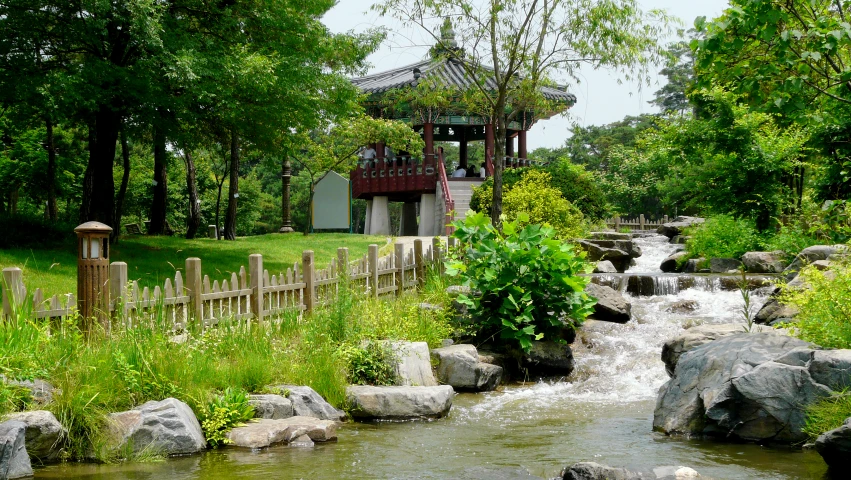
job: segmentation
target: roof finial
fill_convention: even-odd
[[[440,40],[431,50],[431,57],[436,58],[445,56],[457,58],[463,56],[462,50],[458,46],[455,36],[455,32],[453,28],[452,23],[449,17],[446,17],[440,29]]]

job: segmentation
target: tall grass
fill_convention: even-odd
[[[840,427],[847,418],[851,417],[851,393],[846,389],[820,401],[808,407],[807,412],[808,416],[806,422],[803,432],[807,435],[810,442],[815,441],[818,436],[827,431]]]

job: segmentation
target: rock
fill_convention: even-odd
[[[40,463],[47,463],[57,461],[62,447],[62,443],[67,436],[68,432],[58,421],[52,412],[41,410],[9,414],[5,419],[19,421],[26,425],[26,445],[27,451],[31,458]]]
[[[826,271],[830,269],[831,265],[831,261],[827,260],[817,260],[811,264],[811,266],[820,271]]]
[[[701,271],[700,266],[706,262],[706,258],[701,257],[700,258],[690,259],[686,261],[682,268],[682,273],[697,273]]]
[[[671,222],[663,224],[657,228],[657,233],[672,238],[676,236],[681,235],[686,228],[703,223],[706,219],[695,217],[683,216],[679,216]]]
[[[688,252],[680,251],[672,254],[663,260],[660,266],[661,271],[667,273],[676,272],[680,271],[682,267],[678,265],[680,260],[688,256]]]
[[[354,418],[392,419],[439,418],[445,416],[451,408],[454,392],[452,386],[446,385],[428,387],[424,386],[389,386],[385,387],[352,385],[348,387],[346,391],[347,403],[351,406],[350,413]]]
[[[339,422],[331,420],[322,420],[312,417],[296,416],[284,419],[260,419],[239,427],[233,428],[227,435],[231,445],[246,448],[262,448],[281,443],[290,443],[306,435],[312,442],[324,442],[336,440]]]
[[[543,480],[542,478],[532,475],[528,471],[521,467],[514,468],[510,467],[502,467],[498,468],[490,467],[483,467],[477,466],[465,470],[458,478],[460,480]]]
[[[108,426],[118,449],[129,445],[135,454],[146,449],[166,455],[174,455],[195,453],[204,450],[207,443],[197,419],[188,405],[174,398],[168,398],[161,401],[150,401],[132,410],[110,414],[108,418]]]
[[[749,273],[781,273],[788,263],[784,260],[785,255],[783,251],[774,251],[772,252],[747,252],[742,257],[742,262]]]
[[[621,293],[609,287],[598,285],[590,282],[585,289],[585,293],[598,300],[591,317],[597,320],[624,323],[629,321],[631,317],[631,304],[625,299]]]
[[[682,466],[663,466],[652,469],[656,479],[684,480],[697,478],[701,478],[697,471],[691,468]]]
[[[633,237],[631,233],[607,232],[589,232],[589,239],[600,240],[631,240]]]
[[[249,403],[255,408],[255,418],[270,419],[279,419],[288,418],[294,416],[294,411],[292,402],[287,398],[280,395],[268,394],[259,394],[255,395],[249,395]]]
[[[626,251],[614,248],[603,247],[586,240],[580,240],[576,243],[587,253],[586,260],[594,262],[604,260],[608,260],[616,267],[617,271],[622,273],[629,265],[631,258],[630,254]]]
[[[41,406],[51,402],[52,400],[55,389],[51,384],[43,380],[38,379],[30,380],[16,380],[7,378],[5,375],[0,375],[0,381],[8,384],[25,388],[30,391],[33,402]]]
[[[296,416],[308,417],[312,417],[324,420],[340,421],[344,419],[346,414],[342,411],[333,407],[311,388],[307,386],[281,385],[277,387],[281,391],[289,391],[288,399],[292,402],[293,407],[293,411]]]
[[[594,271],[594,273],[619,273],[616,267],[609,261],[607,260],[597,261]]]
[[[692,349],[681,355],[676,365],[672,379],[660,389],[654,414],[654,429],[669,434],[703,434],[748,441],[791,444],[803,441],[807,437],[801,430],[805,423],[807,406],[844,385],[851,374],[851,350],[814,350],[811,345],[798,339],[771,333],[741,333],[718,339]]]
[[[430,355],[437,360],[437,375],[441,382],[459,390],[486,391],[494,390],[498,386],[504,370],[498,366],[480,362],[478,353],[473,345],[459,344],[432,350]]]
[[[289,447],[304,448],[311,448],[315,446],[315,444],[308,435],[301,435],[293,440],[293,441],[289,443]]]
[[[568,376],[574,369],[574,360],[572,351],[569,345],[546,341],[534,341],[529,353],[522,356],[522,365],[526,368],[533,374],[537,376]]]
[[[427,303],[419,303],[417,306],[420,310],[427,311],[439,312],[443,310],[443,307],[439,305]]]
[[[454,345],[454,340],[450,339],[443,339],[441,342],[441,347],[448,347],[452,345]]]
[[[456,297],[462,294],[469,296],[471,294],[471,290],[469,286],[459,285],[451,285],[445,289],[446,294],[452,297]]]
[[[674,303],[666,309],[666,312],[671,313],[688,313],[696,311],[699,307],[698,302],[694,300],[681,300]]]
[[[823,458],[830,468],[847,468],[848,464],[848,460],[851,455],[851,416],[844,421],[843,425],[838,428],[831,430],[820,435],[815,442],[815,448]]]
[[[676,235],[670,239],[670,243],[672,244],[681,245],[685,245],[692,237],[690,236],[680,235]]]
[[[615,468],[593,462],[580,462],[572,465],[565,470],[562,474],[562,480],[634,480],[642,477],[637,473],[629,471],[623,468]]]
[[[797,274],[801,268],[814,262],[820,260],[827,260],[831,255],[840,254],[847,251],[848,247],[844,245],[817,245],[806,248],[799,253],[795,258],[782,272],[787,281],[791,281]]]
[[[399,341],[395,342],[387,342],[389,347],[397,361],[395,366],[397,381],[396,385],[407,386],[434,386],[438,385],[432,371],[429,348],[427,342],[406,342]]]
[[[710,258],[710,273],[735,273],[739,272],[739,269],[742,263],[738,260],[733,258]]]
[[[780,303],[775,296],[771,296],[755,315],[754,318],[754,322],[758,324],[766,324],[771,325],[778,321],[793,319],[800,313],[796,307],[787,305]]]
[[[631,258],[641,257],[642,253],[641,249],[634,243],[632,239],[620,240],[587,239],[586,239],[583,239],[579,242],[585,242],[589,247],[594,246],[603,249],[611,249],[620,250],[628,253]]]
[[[33,472],[25,444],[25,439],[26,425],[22,422],[11,420],[0,423],[0,479],[14,479],[32,476]]]

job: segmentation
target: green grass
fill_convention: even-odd
[[[809,442],[814,442],[818,436],[827,431],[840,427],[847,418],[851,417],[851,394],[847,389],[833,396],[823,399],[807,408],[808,417],[803,432],[807,434]]]
[[[166,278],[173,277],[176,270],[184,271],[186,258],[199,257],[202,261],[202,271],[213,279],[229,278],[231,272],[238,272],[240,266],[248,267],[248,255],[260,252],[264,258],[264,267],[272,273],[282,271],[300,261],[304,250],[313,250],[317,267],[324,267],[332,258],[336,258],[337,247],[349,247],[351,259],[366,253],[369,244],[386,245],[386,237],[343,234],[313,234],[306,237],[300,234],[279,235],[270,234],[261,236],[241,237],[234,241],[218,241],[206,238],[191,240],[175,237],[124,236],[111,250],[111,261],[127,262],[129,279],[139,281],[141,287],[162,284]],[[0,268],[19,267],[24,270],[24,281],[29,292],[41,287],[46,296],[76,292],[76,244],[72,241],[66,241],[55,247],[35,249],[17,248],[0,250]]]

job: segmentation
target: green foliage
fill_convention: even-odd
[[[481,296],[460,296],[459,301],[469,307],[471,312],[480,322],[481,334],[487,337],[495,336],[504,341],[517,344],[525,351],[529,350],[534,340],[559,340],[564,328],[577,328],[591,312],[595,302],[583,291],[589,279],[577,275],[590,272],[590,268],[571,246],[554,238],[556,233],[552,227],[529,224],[526,214],[520,214],[517,220],[503,222],[502,233],[493,226],[484,214],[478,213],[455,223],[456,230],[453,236],[461,241],[465,247],[463,258],[449,262],[446,274],[458,277],[474,291],[481,292]]]
[[[802,430],[808,437],[808,442],[814,442],[818,436],[827,431],[838,428],[843,425],[844,421],[851,416],[851,393],[848,389],[848,386],[842,386],[840,391],[829,397],[820,400],[807,408],[807,416],[806,423]]]
[[[718,215],[707,219],[705,223],[690,228],[684,233],[692,237],[687,242],[685,248],[691,258],[738,258],[748,251],[760,250],[762,238],[757,232],[752,221],[739,219],[726,215]]]
[[[802,339],[827,348],[851,348],[851,267],[848,263],[834,264],[828,272],[822,272],[810,267],[804,268],[799,275],[809,287],[803,289],[785,288],[779,299],[782,303],[796,307],[800,312],[797,317],[798,321],[795,325],[795,335]]]
[[[231,442],[225,437],[231,429],[242,425],[253,418],[255,411],[249,400],[247,393],[243,390],[227,387],[222,395],[215,395],[200,412],[201,426],[209,445],[214,448]]]
[[[32,404],[32,395],[30,390],[24,387],[19,386],[7,383],[4,381],[0,380],[0,412],[15,412],[25,410]]]
[[[595,175],[587,171],[583,166],[574,164],[563,157],[545,167],[545,172],[551,176],[550,185],[560,191],[564,198],[575,206],[589,221],[598,221],[607,217],[610,213],[606,200],[606,194],[601,187],[600,183]]]
[[[610,168],[611,156],[613,149],[634,146],[644,131],[654,129],[658,120],[655,115],[644,114],[637,116],[627,116],[622,120],[605,125],[599,126],[594,125],[586,126],[575,124],[571,127],[571,136],[565,142],[565,147],[558,157],[567,157],[572,163],[582,165],[590,171],[605,172]]]
[[[503,197],[503,210],[506,217],[510,219],[522,219],[520,225],[528,223],[535,224],[549,224],[555,229],[557,237],[561,239],[581,238],[586,231],[582,213],[572,204],[563,198],[559,191],[551,186],[549,173],[528,170],[523,175],[522,179],[510,189],[506,191]]]
[[[340,346],[337,353],[346,364],[347,379],[350,383],[360,385],[395,385],[396,381],[395,365],[397,361],[389,345],[383,342],[368,341],[361,345],[354,345],[344,344]]]

